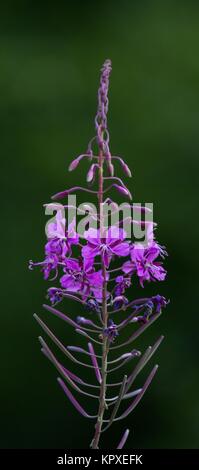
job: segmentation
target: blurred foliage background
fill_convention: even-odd
[[[125,426],[132,428],[127,447],[154,448],[198,448],[199,399],[198,394],[199,379],[198,372],[198,232],[199,110],[199,6],[197,1],[118,0],[37,2],[9,0],[1,4],[0,33],[1,143],[2,235],[1,250],[2,275],[1,286],[1,419],[0,448],[87,448],[93,433],[92,424],[79,416],[66,399],[56,383],[56,372],[41,354],[37,338],[41,331],[31,316],[35,311],[51,326],[67,344],[74,344],[75,340],[71,328],[41,309],[47,286],[39,272],[28,272],[27,265],[29,259],[42,260],[45,238],[44,227],[46,220],[42,204],[50,201],[50,195],[74,183],[84,183],[87,165],[83,163],[76,173],[68,174],[67,167],[71,159],[86,149],[88,140],[93,136],[93,119],[96,109],[96,95],[101,65],[106,58],[111,58],[113,63],[111,81],[109,119],[112,152],[123,155],[133,170],[133,178],[129,183],[136,202],[154,202],[155,218],[158,222],[157,238],[170,251],[166,264],[169,274],[166,282],[152,285],[145,291],[154,294],[159,293],[171,299],[171,303],[161,318],[135,345],[142,349],[153,342],[159,334],[165,334],[165,339],[149,368],[157,361],[160,365],[159,372],[141,404],[127,420],[102,437],[104,447],[115,447]],[[76,305],[68,303],[64,309],[74,317],[80,313]],[[143,290],[135,286],[132,295],[143,295]],[[138,387],[146,375],[146,369],[137,381]],[[90,404],[82,400],[88,410]]]

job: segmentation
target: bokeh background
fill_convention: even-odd
[[[166,283],[154,284],[146,289],[147,293],[159,293],[171,299],[171,303],[158,322],[135,344],[141,350],[163,333],[165,340],[148,369],[157,361],[160,365],[159,372],[141,404],[123,425],[119,423],[103,437],[103,447],[115,447],[126,424],[132,429],[127,448],[198,448],[199,395],[198,356],[198,243],[199,101],[199,6],[197,1],[169,0],[161,1],[131,0],[39,2],[8,0],[1,5],[0,32],[0,71],[1,181],[2,197],[1,220],[1,353],[0,448],[87,448],[93,433],[92,424],[79,416],[66,399],[56,383],[57,373],[41,354],[37,338],[41,331],[31,315],[36,311],[68,345],[76,342],[71,328],[41,309],[47,288],[40,272],[28,272],[27,265],[29,259],[42,260],[45,238],[44,227],[46,220],[42,204],[50,201],[50,195],[76,182],[84,184],[86,166],[84,162],[76,173],[67,174],[67,166],[71,159],[86,149],[87,143],[93,134],[93,119],[96,108],[96,95],[101,64],[107,58],[112,58],[113,70],[111,78],[109,124],[112,151],[125,157],[133,170],[133,178],[129,183],[136,202],[154,202],[155,218],[159,224],[157,235],[159,241],[167,246],[169,257],[166,263],[169,274]],[[68,303],[64,309],[74,317],[80,313],[76,305]],[[142,295],[143,291],[134,286],[132,295]],[[147,373],[146,369],[137,381],[139,387]],[[88,410],[89,402],[82,400]]]

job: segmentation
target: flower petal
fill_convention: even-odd
[[[132,263],[132,261],[127,261],[123,264],[122,269],[122,271],[127,274],[132,272],[135,268],[135,264]]]
[[[113,253],[119,256],[124,256],[124,257],[129,255],[130,250],[129,243],[125,242],[117,242],[119,243],[114,245],[116,246],[114,246],[111,244],[110,246]]]
[[[68,258],[65,263],[68,269],[75,271],[81,271],[81,267],[79,261],[74,258]]]

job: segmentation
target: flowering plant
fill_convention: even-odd
[[[69,167],[69,171],[73,171],[84,158],[90,165],[87,175],[88,188],[76,186],[56,194],[52,199],[56,200],[66,198],[77,191],[85,191],[97,197],[98,207],[96,213],[89,203],[84,205],[85,212],[90,212],[82,235],[76,228],[74,219],[65,228],[65,220],[59,205],[53,207],[58,209],[56,219],[48,224],[47,242],[45,246],[45,260],[38,263],[30,262],[30,268],[40,266],[46,280],[57,280],[58,286],[48,288],[48,295],[51,305],[44,305],[44,308],[70,325],[88,341],[87,349],[79,345],[65,346],[35,313],[35,318],[47,335],[63,353],[67,359],[78,365],[94,370],[96,380],[95,384],[86,382],[59,362],[43,338],[39,338],[44,355],[53,363],[60,375],[58,382],[65,394],[76,409],[82,416],[95,421],[94,435],[90,446],[94,449],[98,449],[101,436],[113,423],[124,419],[133,411],[145,393],[157,370],[157,365],[153,368],[145,382],[139,389],[131,390],[136,377],[153,355],[162,341],[162,336],[142,353],[136,349],[127,350],[128,346],[146,330],[160,315],[167,302],[163,296],[157,296],[128,300],[126,292],[137,277],[141,286],[150,281],[164,281],[166,273],[161,260],[166,254],[165,248],[159,245],[153,236],[154,222],[144,220],[136,221],[131,215],[122,221],[118,219],[108,227],[104,209],[106,204],[112,215],[118,214],[118,206],[111,198],[104,195],[113,189],[131,201],[132,197],[128,189],[122,180],[114,175],[114,166],[118,161],[126,177],[131,177],[130,169],[121,157],[111,155],[109,144],[109,135],[107,123],[109,78],[111,70],[111,63],[108,59],[102,67],[98,95],[98,107],[95,122],[96,134],[89,144],[86,152],[73,160]],[[79,315],[74,320],[54,306],[68,298],[75,301],[87,311],[87,317]],[[146,235],[145,243],[130,240],[124,228],[125,222],[128,228],[136,224],[145,229]],[[71,390],[95,400],[98,404],[97,414],[92,415],[84,409]],[[117,371],[132,360],[137,362],[130,376],[124,375],[115,382],[109,380],[112,372]],[[124,328],[129,325],[134,330],[126,341],[120,341]],[[130,432],[127,428],[123,433],[117,448],[122,449]],[[140,214],[150,212],[146,207],[134,206],[130,202],[129,207]],[[124,347],[123,353],[113,359],[112,353]],[[119,407],[130,400],[130,404],[118,415]],[[79,355],[87,356],[90,362],[81,362]],[[122,312],[122,319],[116,322],[117,312]],[[97,189],[93,190],[89,187],[97,181]],[[70,203],[61,207],[70,209]],[[118,392],[113,394],[112,390],[118,388]]]

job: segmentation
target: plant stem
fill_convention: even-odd
[[[103,335],[102,344],[102,357],[101,376],[102,380],[100,388],[99,401],[99,405],[97,421],[95,427],[95,432],[94,437],[91,444],[91,449],[98,449],[98,446],[100,438],[103,421],[104,412],[106,408],[106,391],[107,369],[107,361],[109,346],[109,341],[107,337]],[[99,203],[100,225],[100,236],[104,236],[104,226],[103,203],[103,168],[104,160],[103,151],[101,148],[99,151],[99,188],[98,197]],[[101,263],[103,278],[103,287],[102,310],[102,317],[104,328],[107,328],[108,323],[107,300],[107,283],[106,276],[107,278],[106,268],[103,257],[101,255]]]

